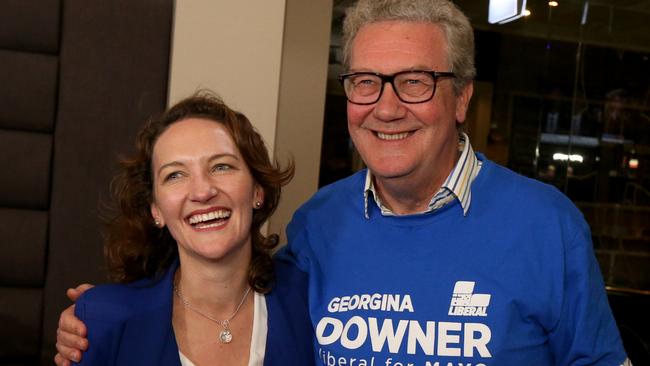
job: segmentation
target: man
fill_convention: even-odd
[[[467,136],[460,131],[473,90],[473,33],[467,18],[448,0],[361,0],[348,13],[345,23],[345,62],[349,72],[340,77],[348,99],[348,125],[351,138],[369,169],[324,188],[298,210],[288,228],[289,247],[280,255],[290,256],[310,277],[310,311],[315,333],[315,357],[324,365],[386,366],[509,365],[629,365],[610,311],[590,239],[589,229],[578,210],[555,189],[513,173],[474,153]]]

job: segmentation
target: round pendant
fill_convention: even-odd
[[[232,340],[232,334],[229,329],[224,329],[226,330],[221,331],[219,335],[219,339],[221,342],[222,343],[226,344],[231,342]]]

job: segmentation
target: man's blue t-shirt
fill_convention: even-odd
[[[555,188],[518,175],[481,157],[483,166],[472,186],[472,203],[466,217],[457,201],[429,214],[396,217],[382,216],[375,204],[369,204],[369,218],[364,217],[364,171],[322,189],[297,211],[287,230],[289,245],[284,255],[293,256],[298,266],[309,275],[309,294],[310,314],[316,335],[314,343],[316,361],[329,366],[400,366],[621,365],[626,358],[607,300],[601,275],[594,255],[588,226],[575,206]]]

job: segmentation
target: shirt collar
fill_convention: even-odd
[[[436,194],[431,199],[427,209],[417,214],[423,214],[432,212],[444,206],[455,199],[459,201],[463,211],[463,215],[466,216],[471,204],[471,186],[479,171],[482,163],[476,156],[470,143],[469,138],[465,133],[461,132],[459,138],[459,148],[460,156],[456,164],[443,184]],[[387,216],[398,216],[382,203],[375,189],[371,171],[368,168],[366,176],[364,188],[364,213],[366,218],[369,218],[368,208],[369,196],[371,193],[375,203],[380,209],[382,215]]]

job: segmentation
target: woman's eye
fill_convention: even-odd
[[[168,174],[167,174],[164,179],[164,182],[171,181],[175,180],[182,177],[182,173],[180,172],[173,172]]]
[[[211,169],[216,172],[221,171],[226,171],[231,169],[232,168],[230,165],[226,164],[217,164]]]

